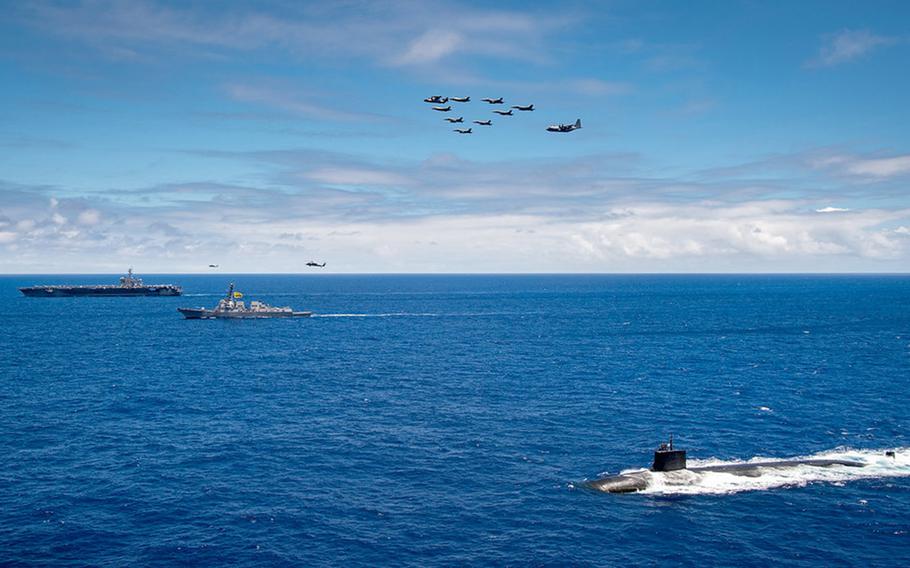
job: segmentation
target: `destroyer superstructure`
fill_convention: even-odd
[[[120,277],[119,284],[109,285],[42,285],[18,288],[25,295],[31,297],[39,297],[106,296],[181,296],[182,288],[172,284],[160,284],[148,285],[143,283],[142,279],[133,275],[132,267],[125,276]]]
[[[295,311],[289,307],[274,307],[259,301],[251,301],[248,308],[242,300],[243,294],[235,290],[234,283],[230,283],[227,295],[220,300],[214,309],[198,308],[178,308],[179,312],[187,319],[206,319],[227,318],[244,319],[290,317],[311,317],[312,312]]]

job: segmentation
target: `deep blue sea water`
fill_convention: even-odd
[[[0,565],[528,566],[701,565],[894,566],[910,563],[910,351],[910,276],[214,276],[146,277],[146,281],[180,283],[188,294],[181,298],[24,298],[15,287],[40,283],[100,283],[116,277],[0,277]],[[865,474],[799,472],[785,479],[705,479],[698,485],[623,496],[583,490],[583,479],[649,464],[651,451],[670,431],[693,458],[729,461],[764,456],[856,455],[874,462],[885,448],[898,448],[898,459],[877,463]],[[293,320],[186,321],[174,310],[179,306],[212,306],[232,279],[251,298],[313,311],[323,317]]]

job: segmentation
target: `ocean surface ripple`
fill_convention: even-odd
[[[157,565],[445,566],[788,565],[894,566],[910,558],[910,276],[182,276],[146,277],[146,281],[181,283],[188,293],[184,298],[24,298],[15,287],[46,282],[97,283],[114,277],[0,277],[0,565],[110,566]],[[762,457],[845,456],[871,464],[861,472],[797,470],[778,477],[735,479],[717,473],[681,485],[664,479],[642,494],[612,495],[577,488],[584,479],[649,465],[652,447],[672,432],[696,463],[740,462]],[[315,312],[318,317],[286,320],[188,321],[175,308],[214,304],[230,277],[249,298]],[[897,449],[896,458],[883,458],[884,449]]]

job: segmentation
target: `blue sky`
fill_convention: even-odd
[[[379,2],[98,2],[0,2],[0,272],[112,272],[131,264],[143,272],[198,272],[214,262],[233,272],[297,272],[307,260],[324,260],[342,272],[757,272],[908,271],[910,265],[910,7],[904,2]],[[472,97],[452,110],[467,121],[492,118],[495,124],[461,136],[421,99],[434,94]],[[534,103],[536,111],[499,118],[481,98],[503,96],[507,105]],[[546,125],[580,119],[585,127],[568,135],[547,133]]]

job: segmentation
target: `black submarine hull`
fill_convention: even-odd
[[[726,464],[710,466],[700,466],[676,470],[698,473],[716,472],[749,477],[760,477],[765,470],[784,469],[805,466],[825,468],[832,467],[865,467],[864,463],[851,460],[829,459],[798,459],[794,460],[775,460],[735,464]],[[609,476],[593,480],[586,483],[587,488],[610,493],[629,493],[641,491],[647,489],[649,482],[649,471],[643,470],[613,476]]]

